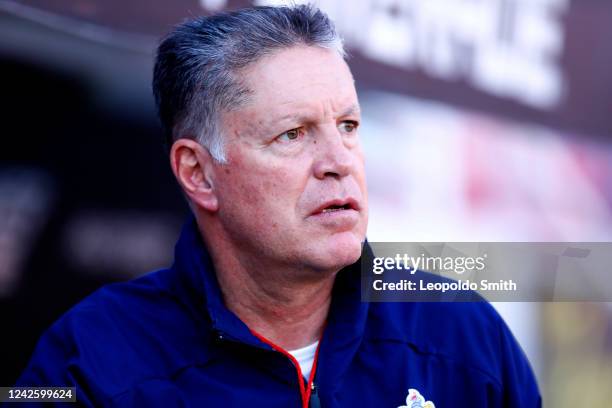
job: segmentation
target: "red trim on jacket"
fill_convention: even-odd
[[[302,408],[308,408],[311,394],[312,392],[312,386],[317,366],[318,356],[321,343],[320,340],[316,350],[312,367],[309,377],[307,385],[304,385],[304,379],[301,368],[298,361],[288,351],[274,343],[252,329],[251,331],[253,335],[276,351],[286,356],[292,362],[296,369],[302,404]]]

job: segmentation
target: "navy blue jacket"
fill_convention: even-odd
[[[437,407],[502,407],[525,408],[542,406],[535,380],[526,358],[502,319],[487,302],[459,303],[364,303],[360,301],[360,279],[359,262],[340,271],[336,279],[328,321],[319,347],[313,385],[304,385],[291,358],[257,336],[224,305],[214,271],[195,225],[192,221],[184,229],[176,247],[175,262],[171,268],[151,273],[133,281],[106,286],[84,300],[58,320],[42,337],[27,368],[17,383],[22,386],[77,386],[77,401],[88,406],[204,407],[295,408],[307,406],[336,407],[419,407],[429,400]]]

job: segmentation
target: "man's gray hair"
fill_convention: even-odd
[[[300,45],[317,46],[334,49],[345,57],[342,42],[329,18],[316,7],[309,5],[276,7],[255,7],[189,20],[175,27],[162,41],[158,49],[154,70],[153,89],[159,117],[164,128],[165,140],[169,148],[178,138],[193,138],[208,149],[214,159],[221,163],[225,163],[224,141],[219,124],[220,113],[240,106],[248,100],[249,91],[239,78],[239,70],[278,50]]]

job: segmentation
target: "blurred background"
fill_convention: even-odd
[[[599,0],[322,0],[314,2],[330,15],[345,39],[364,114],[361,135],[366,152],[371,212],[368,236],[371,241],[612,241],[612,46],[612,2]],[[153,56],[159,37],[184,18],[254,4],[281,4],[285,1],[177,0],[110,0],[18,1],[0,0],[0,73],[3,123],[0,159],[0,385],[11,385],[25,366],[40,334],[73,304],[105,283],[125,280],[171,263],[174,243],[188,211],[167,165],[150,87]],[[496,303],[532,362],[548,407],[607,407],[612,395],[612,311],[609,303]]]

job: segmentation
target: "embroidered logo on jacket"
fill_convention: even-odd
[[[418,390],[414,389],[409,389],[408,395],[406,398],[406,405],[399,406],[398,408],[435,408],[434,402],[429,401],[425,401],[425,398],[420,394]]]

